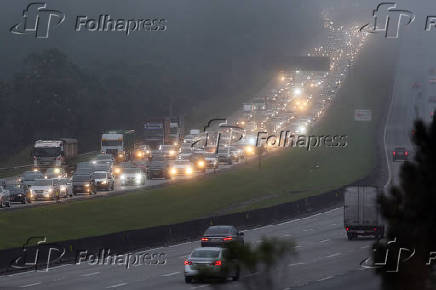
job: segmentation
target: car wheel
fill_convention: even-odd
[[[192,277],[185,277],[185,282],[189,284],[190,283],[192,283],[192,279],[193,281]]]
[[[10,202],[7,202],[6,205],[6,207],[11,207],[11,206]]]

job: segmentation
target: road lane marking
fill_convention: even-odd
[[[320,280],[316,280],[319,282],[331,279],[334,277],[332,276],[327,276],[327,277],[319,279]]]
[[[120,283],[118,284],[112,285],[105,288],[116,288],[127,285],[127,283]]]
[[[336,253],[326,256],[326,258],[330,258],[335,257],[341,255],[341,253]]]
[[[164,277],[168,277],[179,274],[181,272],[171,272],[173,273],[163,274],[160,276]]]
[[[310,231],[315,231],[311,228],[307,229],[302,230],[305,232]]]
[[[91,272],[93,273],[88,273],[80,275],[80,276],[87,277],[99,274],[101,272]]]
[[[202,288],[210,286],[209,284],[207,284],[203,285],[190,288],[192,289],[195,289]]]
[[[300,265],[304,265],[306,263],[300,262],[296,263],[294,263],[287,265],[290,267],[292,267]]]
[[[368,245],[360,247],[361,249],[365,249],[370,247],[370,245]]]
[[[321,240],[320,243],[324,243],[330,241],[330,239],[324,239],[326,240]]]
[[[24,288],[35,286],[43,283],[41,282],[34,282],[36,283],[27,284],[19,287]]]

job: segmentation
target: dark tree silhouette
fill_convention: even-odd
[[[421,120],[415,121],[412,139],[415,149],[414,161],[406,162],[401,166],[399,186],[392,186],[388,194],[382,196],[379,200],[382,214],[386,220],[388,226],[387,239],[376,243],[373,258],[375,262],[380,262],[385,260],[387,250],[389,250],[387,264],[377,269],[377,273],[381,275],[383,288],[387,290],[400,290],[435,289],[436,285],[432,272],[432,265],[426,265],[429,261],[431,251],[436,251],[436,120],[434,117],[432,123],[427,126]]]

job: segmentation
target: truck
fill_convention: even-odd
[[[77,139],[69,138],[61,138],[57,140],[39,140],[35,141],[34,146],[32,152],[33,160],[33,164],[34,170],[38,170],[43,171],[49,168],[63,168],[65,169],[71,165],[70,162],[73,158],[77,156],[78,152],[78,143]]]
[[[165,117],[163,118],[150,118],[144,122],[144,140],[143,144],[148,145],[153,149],[157,149],[161,145],[179,145],[183,137],[183,117]]]
[[[117,162],[121,162],[129,160],[133,158],[135,142],[135,130],[114,130],[102,133],[101,138],[101,153],[109,154],[113,155]]]
[[[373,236],[378,239],[382,238],[384,235],[384,224],[381,218],[379,206],[377,202],[377,196],[382,193],[375,187],[367,186],[353,186],[345,188],[344,197],[344,227],[346,231],[347,237],[350,240],[357,238],[359,235],[364,236]]]

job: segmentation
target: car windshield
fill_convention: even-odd
[[[43,178],[43,174],[39,172],[27,172],[22,175],[22,179],[25,180],[33,180],[41,178]]]
[[[231,229],[233,228],[229,227],[224,227],[218,226],[216,227],[211,227],[206,230],[205,235],[223,235],[230,234],[232,230]]]
[[[50,168],[46,170],[46,174],[60,174],[62,172],[61,169],[57,168]]]
[[[35,186],[49,186],[53,185],[53,181],[52,180],[40,179],[41,180],[36,180],[34,184],[32,185]]]
[[[98,155],[96,158],[97,161],[112,161],[112,156],[110,155]]]
[[[219,250],[200,249],[196,250],[191,254],[192,259],[193,258],[212,258],[210,259],[218,258],[220,253],[220,250]]]
[[[95,179],[103,179],[107,177],[107,174],[105,173],[100,172],[96,172],[92,174],[92,178]]]
[[[72,180],[73,182],[77,182],[88,181],[90,180],[90,176],[88,175],[73,175]]]
[[[138,169],[127,168],[122,171],[126,174],[139,174],[142,172],[140,171],[142,170]]]

